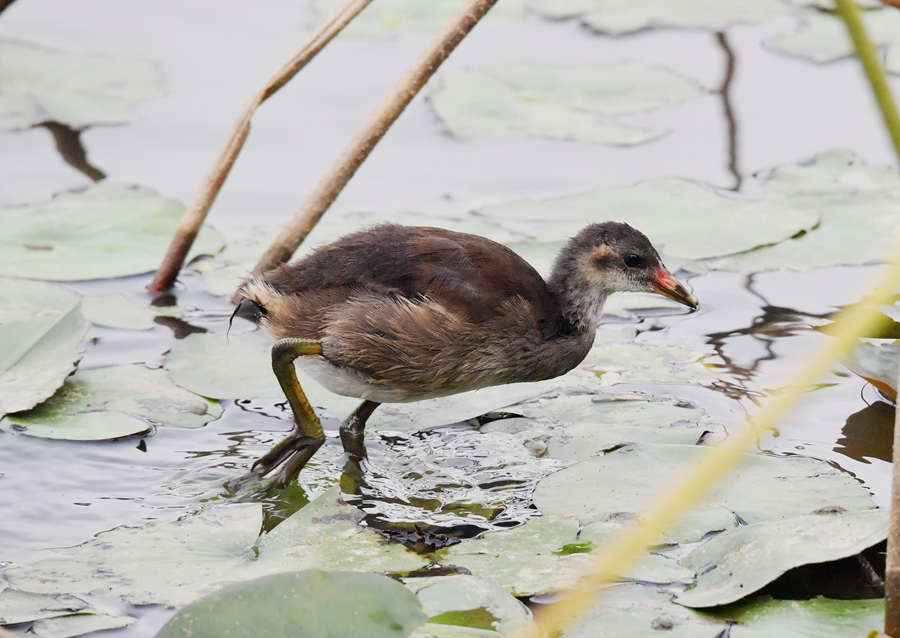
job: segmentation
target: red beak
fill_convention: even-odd
[[[660,268],[653,280],[654,292],[689,307],[693,309],[697,309],[697,302],[679,282],[664,268]]]

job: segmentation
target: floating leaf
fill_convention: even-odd
[[[838,15],[819,11],[809,11],[805,14],[805,24],[794,33],[775,36],[766,41],[767,46],[777,51],[807,59],[819,63],[829,62],[852,55],[854,50],[845,25]],[[885,7],[861,12],[861,17],[870,38],[877,47],[889,47],[886,62],[887,70],[894,73],[900,72],[900,53],[896,46],[900,41],[900,13],[894,8]]]
[[[406,586],[415,592],[431,624],[454,625],[477,629],[486,629],[506,635],[532,616],[524,605],[505,590],[497,585],[470,575],[453,575],[444,577],[407,579]]]
[[[722,196],[707,188],[685,180],[670,178],[643,182],[633,186],[604,189],[585,194],[540,201],[523,201],[487,206],[478,212],[498,219],[548,222],[535,228],[531,233],[539,241],[556,241],[573,236],[588,223],[611,221],[625,222],[645,232],[665,258],[702,259],[742,252],[755,247],[776,243],[813,228],[819,221],[819,215],[812,207],[800,208],[784,198],[748,201]]]
[[[336,487],[287,519],[271,533],[258,539],[262,521],[260,505],[213,507],[175,522],[153,523],[140,528],[118,528],[98,534],[96,538],[76,547],[45,550],[34,554],[27,562],[7,569],[4,576],[17,588],[38,593],[84,593],[119,596],[134,604],[186,605],[227,583],[243,581],[266,575],[312,568],[365,571],[412,570],[423,567],[425,560],[399,545],[387,544],[379,534],[358,524],[363,515],[359,510],[340,501]]]
[[[169,381],[162,370],[149,369],[141,365],[126,365],[78,372],[64,383],[54,396],[31,410],[9,415],[0,421],[0,430],[45,438],[76,440],[98,440],[118,438],[147,431],[153,423],[190,428],[200,427],[222,415],[222,408],[219,404],[177,387]]]
[[[681,542],[696,542],[707,532],[728,529],[737,524],[732,512],[748,523],[753,523],[800,515],[826,506],[840,506],[850,510],[871,509],[874,505],[868,492],[849,475],[819,460],[801,457],[773,457],[749,453],[734,472],[679,523],[665,532],[667,536]],[[669,483],[689,466],[701,462],[715,451],[706,446],[635,444],[612,449],[602,456],[587,459],[543,479],[535,490],[534,503],[542,513],[575,516],[583,525],[612,517],[640,515]]]
[[[565,18],[582,16],[583,22],[596,31],[613,35],[621,35],[655,27],[668,27],[692,29],[706,29],[720,31],[732,24],[761,22],[784,13],[784,7],[773,0],[533,0],[532,5],[537,11],[551,18]]]
[[[64,289],[46,283],[0,278],[0,415],[29,409],[53,394],[75,368],[83,353],[82,341],[90,326],[79,310],[79,296]]]
[[[883,394],[896,402],[897,397],[898,379],[900,375],[900,343],[881,343],[875,344],[861,341],[850,354],[841,358],[841,362],[852,372],[872,384]]]
[[[62,194],[44,204],[0,209],[0,226],[3,230],[4,249],[0,253],[0,274],[26,278],[62,280],[66,281],[120,277],[148,272],[158,267],[182,215],[183,206],[175,200],[164,198],[148,189],[103,182],[82,192]],[[207,227],[200,232],[189,257],[216,252],[222,247],[222,240],[217,232]]]
[[[889,512],[883,510],[871,511],[835,511],[830,510],[731,529],[711,539],[682,559],[681,563],[697,574],[696,585],[677,596],[678,603],[694,608],[711,607],[732,603],[759,590],[789,570],[803,565],[833,561],[855,555],[887,538]]]
[[[429,0],[425,3],[418,0],[381,0],[366,7],[340,34],[355,37],[389,37],[406,33],[437,32],[463,7],[463,0]],[[524,12],[525,0],[514,0],[498,3],[485,17],[486,23],[519,18]],[[342,5],[341,0],[315,0],[314,5],[321,15],[327,16],[338,10]]]
[[[549,441],[549,453],[552,458],[581,460],[601,455],[611,447],[624,443],[647,443],[695,445],[702,437],[720,439],[724,437],[724,429],[718,424],[699,425],[704,414],[701,410],[676,406],[660,402],[634,400],[624,401],[604,401],[594,395],[571,395],[518,406],[514,411],[532,418],[550,418],[565,425],[555,430]],[[508,422],[498,421],[481,429],[487,431],[504,427]]]
[[[89,612],[45,619],[35,622],[27,635],[33,635],[43,638],[70,638],[99,631],[122,628],[137,622],[137,618],[131,616]]]
[[[87,296],[82,299],[82,311],[92,324],[106,327],[131,330],[149,330],[155,326],[154,318],[159,316],[174,317],[181,317],[183,310],[177,306],[158,307],[139,303],[122,294],[108,294],[106,295]]]
[[[25,129],[44,122],[53,121],[78,129],[97,124],[124,124],[136,119],[132,110],[139,102],[162,94],[162,75],[157,63],[135,57],[74,53],[41,47],[12,40],[2,39],[0,45],[0,130]]]
[[[562,634],[562,638],[594,638],[598,636],[605,638],[657,638],[661,636],[676,638],[712,638],[718,636],[726,638],[728,634],[720,634],[727,627],[726,623],[715,618],[709,618],[671,602],[672,594],[655,588],[633,584],[625,584],[605,588],[598,593],[587,612],[573,621]],[[743,627],[736,626],[731,630],[735,638],[740,638]]]
[[[819,154],[810,162],[793,165],[780,166],[769,175],[765,184],[766,193],[791,196],[804,195],[852,195],[857,192],[878,191],[897,189],[900,185],[900,179],[895,171],[888,165],[867,165],[852,152],[844,149],[833,149]]]
[[[29,622],[41,619],[67,615],[85,610],[90,607],[88,603],[76,597],[67,595],[46,595],[6,588],[0,590],[0,625],[16,624]]]
[[[582,551],[572,551],[575,547],[588,550],[598,546],[629,524],[625,519],[605,521],[581,534],[577,518],[561,514],[545,515],[510,530],[495,532],[442,550],[433,555],[442,565],[464,567],[474,575],[500,586],[518,597],[558,591],[574,585],[580,580],[593,563],[591,555]],[[630,567],[621,577],[661,583],[690,580],[690,571],[679,567],[675,561],[655,554],[648,554],[637,564]],[[590,496],[596,500],[597,495],[595,490]]]
[[[884,624],[885,602],[883,598],[875,600],[838,600],[819,597],[808,600],[787,600],[757,599],[745,605],[727,608],[727,619],[739,622],[732,631],[734,638],[808,638],[812,636],[819,638],[846,638],[850,636],[869,636],[873,630],[880,629]]]
[[[609,116],[638,112],[682,102],[699,95],[699,87],[670,71],[636,64],[602,67],[554,67],[517,64],[482,70],[455,71],[444,74],[439,87],[430,98],[432,106],[451,132],[459,138],[468,139],[523,134],[560,139],[577,139],[603,144],[637,144],[660,136],[667,131],[635,128],[613,121]]]
[[[580,367],[594,371],[599,376],[601,385],[610,385],[621,382],[638,383],[676,383],[709,381],[717,377],[715,373],[694,353],[678,346],[631,343],[618,343],[594,346]]]
[[[157,638],[243,638],[249,635],[260,638],[404,638],[426,618],[416,597],[403,586],[390,578],[376,574],[309,571],[277,574],[230,586],[192,604],[178,612],[157,634]]]

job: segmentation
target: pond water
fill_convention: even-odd
[[[523,61],[588,64],[633,61],[670,68],[701,86],[700,98],[619,119],[629,124],[672,129],[661,139],[626,147],[518,136],[462,141],[447,134],[422,95],[416,98],[342,194],[325,219],[353,212],[419,211],[433,216],[459,216],[492,202],[573,194],[660,177],[682,177],[750,197],[759,193],[752,176],[780,165],[795,164],[831,148],[848,148],[869,164],[893,163],[892,152],[857,64],[850,59],[819,66],[763,48],[764,39],[795,30],[798,18],[789,14],[760,24],[731,26],[723,39],[708,31],[651,30],[620,39],[597,35],[571,21],[553,21],[527,14],[522,20],[479,26],[444,65],[447,70]],[[18,0],[0,15],[0,36],[61,49],[135,55],[158,61],[164,71],[166,94],[138,106],[139,121],[122,127],[92,127],[80,135],[89,161],[112,180],[143,185],[187,202],[246,99],[299,43],[318,18],[309,1],[161,0],[122,3],[111,0]],[[221,495],[221,482],[239,473],[291,427],[283,405],[270,401],[224,401],[224,416],[199,429],[159,428],[148,435],[107,442],[61,442],[0,433],[0,562],[17,563],[35,549],[75,545],[114,527],[173,520]],[[718,365],[716,382],[703,385],[620,383],[614,390],[672,397],[702,406],[713,422],[734,426],[759,396],[780,386],[805,355],[827,338],[808,325],[859,299],[879,270],[879,266],[836,266],[798,272],[682,274],[702,306],[697,313],[646,311],[633,319],[605,318],[606,328],[633,329],[639,343],[682,346]],[[383,39],[339,38],[256,115],[248,143],[211,214],[209,222],[219,228],[284,223],[402,71],[430,39],[415,33]],[[424,471],[437,472],[414,509],[402,481],[381,478],[371,484],[382,496],[364,502],[384,515],[450,524],[453,514],[436,494],[507,510],[495,523],[501,527],[534,515],[528,496],[536,481],[565,463],[529,461],[501,444],[478,451],[472,467],[461,466],[473,421],[416,434],[382,432],[370,438],[373,468],[387,477]],[[869,385],[838,365],[760,448],[825,460],[856,476],[884,508],[890,497],[890,434],[893,411]],[[226,298],[208,295],[201,275],[186,271],[174,293],[186,316],[141,332],[92,327],[81,370],[128,363],[162,366],[165,353],[190,331],[226,332],[231,307]],[[0,133],[0,206],[41,202],[61,191],[89,186],[91,179],[64,162],[47,127]],[[335,420],[325,420],[330,442],[304,474],[305,487],[318,492],[340,476]],[[87,295],[119,291],[143,300],[149,275],[63,285]],[[147,607],[136,625],[106,635],[151,636],[174,611]],[[730,54],[735,70],[722,94]],[[251,327],[238,321],[237,334]]]

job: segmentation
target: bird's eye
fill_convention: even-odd
[[[639,267],[643,264],[643,260],[640,256],[633,253],[625,255],[624,261],[625,265],[630,268],[635,268]]]

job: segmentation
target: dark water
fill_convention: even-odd
[[[446,64],[450,68],[532,60],[559,63],[609,63],[634,60],[669,67],[709,89],[706,95],[681,105],[621,119],[627,123],[671,126],[672,132],[660,140],[629,148],[522,138],[460,142],[445,134],[421,96],[414,101],[336,203],[332,212],[417,210],[437,215],[458,215],[489,202],[572,193],[662,176],[676,176],[753,194],[751,175],[777,165],[798,162],[831,147],[849,148],[871,164],[893,159],[860,72],[852,61],[816,66],[770,53],[759,45],[764,37],[793,30],[793,18],[731,28],[724,37],[702,32],[656,31],[620,39],[594,36],[570,22],[555,23],[531,17],[522,22],[479,27]],[[102,172],[114,180],[142,184],[187,202],[243,103],[307,32],[314,15],[306,2],[211,0],[18,0],[0,16],[0,36],[67,49],[131,54],[159,60],[166,75],[167,95],[139,106],[140,121],[127,126],[89,128],[79,136],[87,155],[79,162],[71,134],[45,127],[0,135],[0,205],[40,202],[61,190],[85,187]],[[242,470],[291,427],[282,405],[226,401],[224,417],[198,430],[160,428],[148,436],[101,443],[54,442],[0,433],[0,561],[18,562],[35,549],[81,543],[104,529],[177,518],[222,495],[221,483]],[[860,297],[877,266],[754,275],[711,273],[689,280],[702,309],[691,315],[647,316],[635,323],[643,342],[682,345],[724,366],[711,387],[622,384],[615,389],[667,394],[695,402],[723,424],[737,423],[756,397],[782,383],[805,354],[828,338],[810,329],[804,319],[824,316]],[[283,223],[429,37],[410,34],[390,41],[338,40],[257,114],[248,144],[209,219],[220,227]],[[556,468],[553,461],[536,460],[498,439],[472,447],[477,422],[371,440],[373,475],[361,501],[375,519],[428,520],[442,524],[505,526],[532,514],[527,496],[537,479]],[[878,401],[875,391],[836,364],[807,402],[761,443],[764,449],[825,459],[856,475],[883,507],[889,500],[891,407]],[[191,328],[224,332],[231,307],[226,300],[206,295],[199,277],[187,274],[174,294],[189,311],[184,320],[141,333],[94,328],[82,368],[137,362],[160,366],[165,352]],[[339,480],[341,464],[335,423],[325,423],[331,439],[305,474],[306,488],[315,492]],[[148,276],[70,286],[87,293],[122,291],[142,299]],[[142,621],[117,635],[151,636],[171,611],[141,610]],[[273,510],[298,507],[306,496],[301,492]],[[482,503],[482,511],[457,507],[457,503]],[[56,146],[69,149],[66,163]]]

